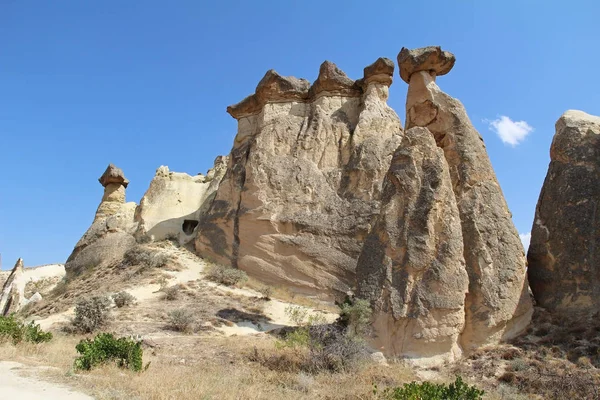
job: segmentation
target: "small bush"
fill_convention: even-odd
[[[180,294],[181,286],[179,285],[174,285],[163,290],[164,294],[164,299],[169,301],[173,301],[178,299]]]
[[[218,265],[214,265],[209,271],[207,275],[207,278],[215,282],[229,286],[233,286],[244,283],[248,280],[247,274],[243,271],[239,269]]]
[[[143,245],[136,245],[125,252],[123,259],[123,266],[132,266],[137,265],[141,267],[141,269],[147,269],[162,268],[166,266],[169,261],[169,257],[163,253],[155,251]]]
[[[134,304],[136,300],[136,298],[132,295],[127,292],[123,291],[116,293],[112,298],[115,303],[116,307],[120,308],[125,306],[129,306]]]
[[[406,384],[401,387],[389,388],[384,391],[379,398],[394,400],[479,400],[483,398],[484,391],[478,389],[474,386],[470,386],[465,383],[461,377],[457,377],[454,383],[449,385],[432,383],[428,382],[418,383],[414,382]],[[377,395],[377,389],[375,391]]]
[[[270,300],[273,293],[273,288],[270,286],[265,285],[265,286],[260,287],[258,290],[262,295],[264,300]]]
[[[175,309],[168,313],[169,320],[169,324],[171,329],[182,332],[189,332],[191,329],[194,322],[194,317],[191,311],[182,307],[181,309]]]
[[[75,317],[72,322],[72,324],[76,331],[84,333],[91,333],[106,325],[109,315],[110,300],[105,296],[96,296],[89,298],[80,300],[75,307]]]
[[[8,316],[0,316],[0,338],[11,340],[15,344],[22,342],[23,340],[32,343],[41,343],[50,341],[52,338],[52,333],[43,331],[37,323],[36,325],[33,321],[26,325],[16,319],[14,315]]]
[[[361,337],[366,336],[370,331],[370,322],[372,314],[372,310],[369,301],[361,299],[347,300],[340,306],[340,323],[347,327],[349,333]]]
[[[138,371],[142,371],[142,361],[143,351],[141,347],[141,343],[128,338],[115,338],[111,333],[99,333],[93,340],[87,339],[81,340],[76,347],[77,352],[82,355],[74,361],[74,368],[77,370],[89,370],[98,365],[111,361],[116,362],[119,367]]]

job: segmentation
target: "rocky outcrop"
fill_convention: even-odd
[[[65,265],[66,277],[70,278],[90,269],[107,266],[121,259],[126,250],[136,244],[134,236],[136,225],[134,221],[134,213],[137,205],[133,202],[125,203],[125,189],[129,182],[120,169],[110,164],[99,180],[104,187],[104,193],[100,204],[97,210],[93,223],[76,245]]]
[[[590,115],[581,111],[569,110],[563,114],[556,123],[556,131],[550,150],[550,164],[537,205],[528,254],[528,273],[532,291],[538,304],[552,311],[583,312],[587,313],[600,311],[600,117]]]
[[[437,144],[443,151],[447,163],[460,216],[466,266],[469,279],[469,288],[465,303],[466,317],[465,328],[461,336],[461,344],[466,350],[513,337],[523,331],[528,324],[532,314],[532,305],[528,293],[525,256],[521,242],[512,221],[510,213],[492,167],[482,138],[472,125],[462,104],[442,91],[435,83],[436,75],[446,74],[454,63],[454,56],[437,47],[413,50],[402,49],[398,58],[400,71],[405,71],[403,78],[409,81],[406,109],[407,113],[406,128],[425,127],[431,132]]]
[[[258,84],[255,93],[227,110],[238,122],[238,132],[229,158],[227,171],[207,213],[201,217],[195,248],[199,254],[220,263],[240,268],[266,282],[284,285],[299,292],[328,294],[347,291],[354,281],[356,263],[363,241],[378,210],[383,177],[389,166],[392,154],[401,140],[401,125],[398,117],[386,103],[394,66],[390,60],[380,59],[366,69],[362,79],[353,81],[331,62],[321,64],[319,76],[312,87],[307,80],[281,76],[271,69]]]
[[[136,211],[135,220],[138,224],[138,230],[136,235],[149,237],[153,240],[163,240],[169,238],[176,238],[182,245],[194,239],[200,215],[205,212],[213,198],[226,169],[227,158],[219,156],[215,161],[214,168],[208,171],[206,176],[200,174],[193,176],[184,173],[172,172],[165,165],[158,168],[155,176],[151,182],[149,188],[144,195]]]
[[[17,260],[17,261],[10,274],[4,283],[0,297],[0,315],[6,316],[19,310],[26,302],[24,291],[26,282],[23,277],[23,272],[24,266],[22,257]]]
[[[426,128],[414,127],[405,132],[404,140],[394,155],[384,183],[380,214],[366,240],[357,264],[358,297],[370,300],[374,309],[374,346],[388,354],[410,358],[419,358],[421,362],[437,363],[444,360],[452,360],[461,355],[459,336],[463,329],[465,320],[464,305],[468,285],[459,213],[447,164],[442,150],[438,148],[432,134]]]

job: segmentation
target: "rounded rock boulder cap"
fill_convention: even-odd
[[[441,46],[428,46],[430,47],[419,48],[411,50],[403,47],[398,55],[397,59],[398,63],[400,76],[406,83],[410,83],[410,77],[413,73],[423,71],[433,71],[438,76],[447,74],[453,67],[455,63],[455,56],[451,53],[447,51],[442,51]]]
[[[110,164],[100,178],[98,179],[101,185],[105,187],[109,184],[114,183],[118,183],[126,188],[130,182],[125,178],[123,171],[117,167],[113,164]]]

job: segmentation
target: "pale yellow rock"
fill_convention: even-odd
[[[464,302],[468,286],[468,277],[466,273],[459,213],[447,164],[442,150],[437,147],[432,134],[425,128],[414,127],[406,131],[404,140],[395,153],[385,179],[380,213],[363,247],[357,266],[357,297],[369,300],[373,307],[373,346],[389,356],[411,359],[422,365],[432,365],[457,359],[462,354],[459,338],[465,323]]]
[[[17,312],[26,302],[24,291],[26,282],[23,276],[23,272],[24,266],[22,258],[19,258],[16,263],[11,272],[4,283],[0,297],[0,315],[6,316],[14,312]]]
[[[211,169],[206,177],[202,175],[191,176],[184,173],[172,172],[165,166],[160,167],[143,197],[136,213],[135,219],[139,224],[138,235],[144,235],[156,240],[163,240],[169,238],[176,238],[182,244],[187,243],[194,238],[196,228],[201,214],[205,212],[213,198],[214,194],[225,171],[226,159],[219,157],[216,163],[215,168]]]
[[[469,275],[469,292],[466,299],[466,326],[461,338],[463,349],[468,350],[511,338],[521,333],[530,322],[533,309],[528,289],[524,251],[509,210],[487,154],[482,138],[472,125],[461,103],[440,90],[435,81],[435,75],[424,70],[411,74],[407,98],[407,127],[419,126],[426,127],[431,131],[439,147],[443,149],[449,168],[461,220],[466,268]]]
[[[278,75],[273,71],[268,72],[257,88],[256,93],[228,110],[238,121],[238,132],[230,155],[229,166],[209,210],[201,219],[196,245],[197,253],[220,263],[237,267],[266,282],[283,286],[299,292],[327,297],[335,293],[344,293],[353,286],[356,261],[364,238],[377,211],[382,182],[393,152],[400,141],[402,131],[399,118],[386,103],[393,64],[390,60],[380,59],[373,68],[365,69],[365,77],[359,82],[352,81],[332,63],[323,63],[316,83],[309,89],[306,81]]]

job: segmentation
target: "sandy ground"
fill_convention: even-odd
[[[42,399],[65,400],[92,400],[93,398],[81,393],[73,391],[61,385],[41,380],[36,373],[36,368],[28,367],[16,362],[0,361],[0,390],[3,399],[36,400]]]
[[[269,322],[258,325],[249,321],[242,321],[230,326],[223,326],[216,329],[227,336],[255,334],[284,326],[291,326],[296,325],[286,316],[285,309],[293,303],[289,303],[273,299],[265,303],[264,314]],[[207,266],[204,260],[185,250],[177,248],[163,249],[163,251],[174,257],[183,269],[176,271],[165,271],[165,274],[170,276],[168,286],[191,282],[204,278],[204,271]],[[145,284],[125,290],[135,297],[140,303],[161,297],[159,284]],[[74,307],[63,312],[51,315],[47,318],[35,321],[44,329],[49,329],[56,323],[63,323],[69,321],[74,315]],[[227,293],[249,297],[261,297],[260,293],[250,289],[229,287],[204,280],[207,285]],[[333,322],[339,315],[334,313],[318,312],[328,322]],[[316,312],[312,309],[300,306],[296,306],[306,309],[309,315]]]

